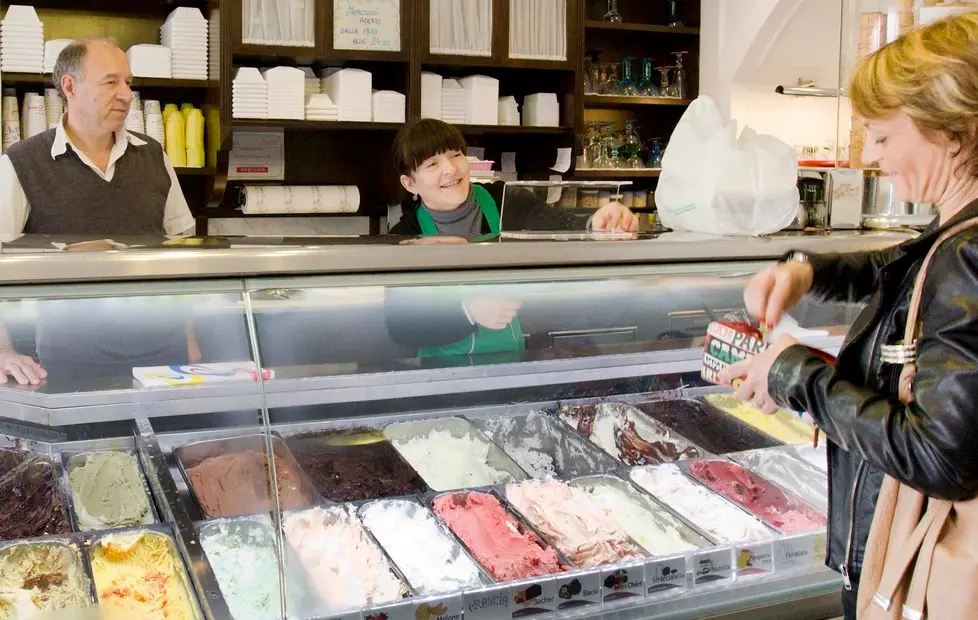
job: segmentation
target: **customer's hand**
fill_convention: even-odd
[[[813,271],[810,264],[799,262],[787,262],[770,266],[754,276],[745,289],[744,296],[746,308],[750,315],[769,329],[778,324],[783,314],[793,308],[811,288],[813,280]]]
[[[6,383],[8,375],[21,385],[34,385],[38,384],[47,377],[47,372],[30,357],[18,353],[12,349],[0,350],[0,384]]]
[[[521,307],[521,302],[514,300],[490,298],[479,298],[464,302],[463,307],[467,315],[474,324],[493,330],[501,330],[511,323]]]
[[[454,244],[465,244],[469,243],[468,240],[462,237],[445,235],[439,235],[435,236],[428,236],[404,240],[399,242],[400,245],[431,245]]]
[[[782,335],[769,349],[752,357],[731,365],[722,371],[719,378],[723,383],[737,385],[736,397],[746,401],[751,401],[765,413],[772,414],[776,412],[779,407],[769,395],[768,375],[775,360],[788,348],[799,343],[796,339],[788,335]]]
[[[595,212],[592,219],[592,228],[597,231],[601,231],[618,230],[628,232],[634,232],[638,231],[639,223],[638,217],[629,209],[619,202],[611,202]]]

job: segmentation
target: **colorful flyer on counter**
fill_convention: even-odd
[[[196,364],[133,368],[133,376],[145,387],[159,387],[182,386],[241,381],[258,381],[259,375],[256,365],[252,362],[245,362],[235,363]],[[261,372],[261,380],[271,380],[274,376],[274,371],[264,368]]]

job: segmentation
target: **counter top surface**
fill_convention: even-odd
[[[644,234],[631,240],[555,241],[492,239],[465,244],[399,245],[402,238],[390,237],[271,238],[195,238],[176,241],[115,238],[122,248],[109,251],[65,252],[59,246],[81,240],[26,236],[0,246],[0,284],[24,284],[268,276],[324,275],[486,269],[578,267],[761,260],[774,260],[790,250],[817,252],[846,252],[883,249],[911,238],[916,233],[899,231],[839,231],[824,233],[781,233],[766,237],[718,237],[687,233]]]

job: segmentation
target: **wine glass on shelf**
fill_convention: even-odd
[[[678,19],[677,14],[677,0],[668,0],[670,9],[670,20],[668,24],[671,27],[683,27],[684,23]]]
[[[619,96],[636,96],[639,94],[638,89],[632,75],[633,58],[627,57],[621,59],[621,78],[618,83],[617,88]]]
[[[642,61],[642,78],[637,86],[640,96],[651,97],[660,97],[660,92],[653,79],[653,60],[650,58],[644,58]]]
[[[586,132],[583,143],[583,148],[586,167],[591,169],[602,167],[602,160],[601,153],[602,149],[601,138],[598,131],[598,123],[594,122],[589,122],[586,126]]]
[[[618,95],[618,85],[620,80],[619,73],[621,65],[615,62],[603,63],[603,77],[601,94],[606,95]]]
[[[625,122],[625,132],[622,149],[623,156],[627,155],[627,159],[624,163],[626,168],[640,169],[644,167],[644,163],[641,157],[641,153],[643,149],[643,143],[638,133],[634,120],[629,120]]]
[[[683,64],[683,56],[689,52],[684,51],[672,52],[676,57],[676,62],[673,75],[673,83],[676,93],[676,97],[682,99],[686,99],[688,94],[686,73]]]
[[[617,23],[623,22],[623,17],[618,10],[618,0],[607,0],[607,11],[602,18],[602,21]]]
[[[661,138],[654,138],[649,141],[649,145],[648,168],[661,169],[662,163],[662,151]]]
[[[669,66],[662,66],[656,68],[661,77],[661,82],[660,91],[662,97],[671,98],[677,98],[678,94],[676,91],[675,85],[671,84],[669,78],[669,71],[675,67]]]

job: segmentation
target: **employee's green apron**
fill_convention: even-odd
[[[418,354],[419,358],[424,358],[506,352],[521,352],[526,348],[518,316],[516,316],[507,326],[500,330],[492,330],[477,324],[475,332],[459,341],[452,344],[436,347],[420,347]],[[495,201],[486,189],[476,183],[473,187],[476,203],[489,224],[492,234],[498,235],[500,231],[500,215]],[[428,213],[422,209],[418,209],[416,213],[421,230],[424,235],[435,235],[439,234],[435,223]]]

